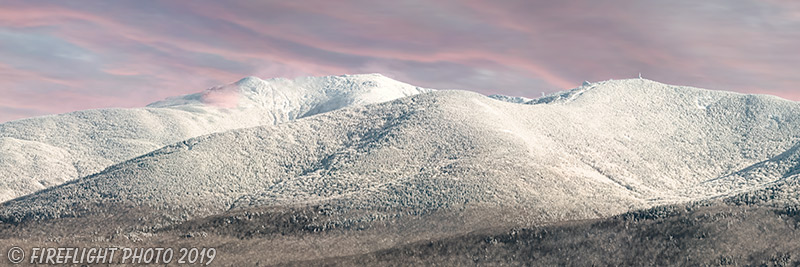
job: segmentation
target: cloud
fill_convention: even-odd
[[[11,1],[0,10],[0,90],[3,95],[1,120],[36,115],[86,108],[117,106],[137,107],[170,96],[194,92],[252,75],[266,78],[370,72],[381,72],[409,83],[432,87],[469,89],[481,92],[530,96],[571,88],[585,81],[636,77],[637,73],[658,81],[716,89],[764,93],[800,100],[797,90],[800,80],[795,74],[800,57],[795,51],[800,44],[800,6],[792,1],[773,0],[647,1],[614,0],[610,1],[501,1],[466,0],[381,2],[354,0],[337,2],[314,0],[301,2],[281,1],[130,1],[90,2]],[[52,103],[39,95],[62,95],[70,100]]]

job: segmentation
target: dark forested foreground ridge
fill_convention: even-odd
[[[800,261],[800,214],[796,206],[783,209],[762,207],[757,205],[707,204],[701,205],[679,206],[666,206],[631,212],[606,219],[597,219],[530,228],[486,229],[443,239],[422,241],[411,244],[359,255],[291,263],[296,266],[411,266],[426,265],[449,266],[688,266],[799,266]]]
[[[448,227],[458,227],[457,223],[448,223],[430,215],[417,216],[418,222],[404,221],[405,228],[373,223],[337,228],[332,227],[320,207],[264,210],[225,214],[191,221],[167,228],[137,232],[119,231],[125,227],[105,225],[89,220],[62,219],[56,222],[19,225],[3,224],[0,237],[4,242],[0,249],[6,251],[11,244],[26,247],[68,246],[89,247],[109,245],[135,247],[213,247],[218,250],[214,266],[558,266],[797,266],[800,262],[800,213],[797,207],[775,208],[731,199],[694,204],[662,206],[626,213],[608,218],[553,223],[548,225],[500,226],[483,225],[476,230],[454,235],[440,229],[420,229],[419,225],[434,223]],[[120,220],[102,219],[103,223]],[[46,230],[46,237],[40,235]]]

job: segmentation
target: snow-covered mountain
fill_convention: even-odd
[[[202,92],[169,99],[150,104],[147,108],[86,110],[64,114],[24,119],[0,124],[0,202],[101,171],[110,165],[121,162],[173,143],[201,135],[233,129],[281,123],[349,106],[383,102],[402,97],[432,91],[399,82],[378,74],[336,76],[262,80],[255,77],[247,77],[235,83],[206,90]]]
[[[231,211],[308,204],[325,206],[333,224],[346,225],[356,222],[402,222],[408,215],[447,216],[453,220],[469,220],[468,211],[484,215],[474,220],[504,223],[530,222],[539,223],[600,217],[656,205],[732,195],[741,189],[741,180],[724,178],[756,168],[769,160],[791,160],[800,138],[800,103],[769,96],[747,95],[668,85],[642,79],[599,82],[523,104],[499,101],[474,93],[462,91],[437,91],[373,105],[346,108],[274,126],[239,129],[189,139],[113,166],[97,174],[6,203],[0,210],[0,219],[6,221],[91,216],[122,208],[157,210],[162,219],[150,222],[168,224]],[[781,163],[785,170],[753,173],[754,188],[762,187],[796,172],[796,165]],[[197,95],[169,102],[194,101]],[[454,231],[470,230],[467,222]]]

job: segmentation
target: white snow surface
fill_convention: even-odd
[[[661,204],[730,196],[740,193],[743,184],[753,183],[749,188],[761,188],[797,176],[797,146],[800,142],[800,103],[763,95],[748,95],[667,85],[640,78],[595,83],[521,104],[499,101],[467,91],[436,91],[378,104],[346,108],[274,126],[262,126],[221,132],[182,141],[109,168],[98,174],[8,202],[0,210],[0,218],[52,218],[75,215],[75,207],[103,207],[103,203],[151,207],[178,221],[235,209],[313,203],[326,205],[346,219],[375,220],[409,214],[427,214],[443,210],[480,209],[525,211],[524,220],[547,222],[598,217]],[[782,167],[770,171],[756,171],[771,164]],[[700,100],[707,108],[697,109]],[[179,101],[194,101],[192,96]]]
[[[532,100],[532,99],[524,97],[516,96],[512,96],[496,94],[495,94],[487,96],[490,98],[512,103],[519,103],[519,104],[528,102]]]
[[[398,98],[431,91],[426,89],[399,82],[378,74],[364,74],[320,77],[305,77],[292,80],[284,78],[265,80],[254,77],[248,77],[232,84],[211,88],[202,92],[169,99],[153,103],[144,108],[87,110],[63,114],[18,120],[0,124],[0,202],[101,171],[107,167],[179,141],[206,134],[240,128],[277,124],[349,106],[384,102]]]

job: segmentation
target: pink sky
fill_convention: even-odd
[[[475,0],[407,1],[98,1],[3,1],[0,19],[0,122],[33,116],[93,108],[142,106],[166,97],[195,92],[253,75],[264,78],[365,73],[378,72],[408,83],[432,88],[457,89],[532,97],[577,86],[582,82],[636,77],[640,71],[645,77],[659,82],[741,92],[771,94],[800,101],[800,52],[800,5],[788,0],[635,1],[631,0],[591,1],[532,1],[528,0],[486,1]]]

